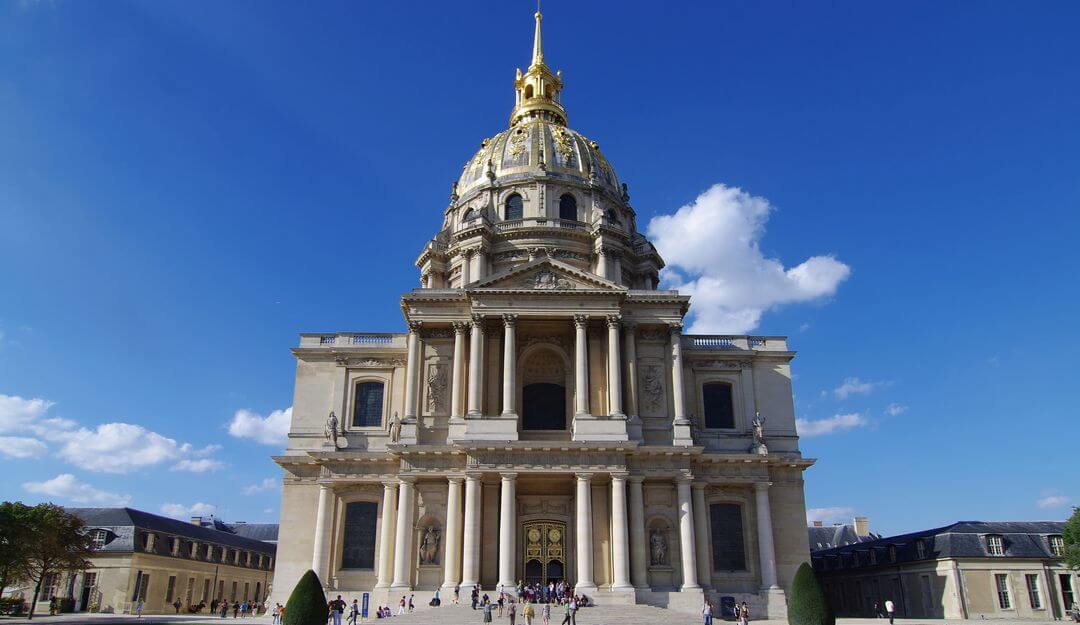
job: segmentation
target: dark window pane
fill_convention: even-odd
[[[524,386],[522,394],[523,412],[523,427],[527,430],[566,430],[566,399],[565,388],[560,385],[549,383],[534,383]]]
[[[513,194],[506,200],[505,215],[505,220],[512,220],[521,219],[523,216],[523,204],[522,197],[517,194]]]
[[[381,425],[382,418],[383,395],[384,385],[380,382],[366,382],[357,384],[355,398],[353,420],[353,427],[377,427]]]
[[[720,383],[711,383],[703,386],[703,395],[705,415],[705,428],[735,428],[732,393],[731,385]]]
[[[560,198],[559,207],[559,213],[560,219],[569,220],[578,220],[576,199],[570,194],[565,194]]]
[[[344,527],[342,568],[349,569],[374,569],[375,538],[378,504],[370,502],[353,502],[346,505]]]
[[[720,503],[710,505],[713,564],[715,570],[726,571],[740,571],[746,569],[743,536],[741,507],[737,504],[727,503]]]

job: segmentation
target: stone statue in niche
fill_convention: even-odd
[[[663,530],[659,529],[652,529],[650,536],[651,565],[656,566],[667,565],[667,542]]]
[[[662,368],[658,365],[652,364],[643,367],[642,383],[641,388],[644,398],[645,407],[647,411],[654,414],[659,412],[662,404],[664,389],[662,379]]]
[[[752,453],[760,455],[768,455],[768,450],[765,441],[763,429],[766,419],[760,416],[760,412],[756,412],[755,417],[752,422],[752,429],[753,443],[749,451]]]
[[[327,419],[324,433],[327,443],[336,447],[339,434],[339,423],[338,419],[333,411],[331,411]]]
[[[427,406],[430,413],[439,414],[445,412],[447,381],[447,367],[443,364],[434,364],[430,366],[427,382]]]
[[[390,442],[395,443],[399,442],[400,437],[401,423],[397,412],[396,411],[391,419],[389,432]]]
[[[420,549],[420,564],[425,565],[434,564],[438,564],[438,553],[440,538],[440,531],[437,525],[429,525],[426,529],[422,538]]]

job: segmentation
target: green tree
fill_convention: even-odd
[[[1072,514],[1065,524],[1063,532],[1063,538],[1065,550],[1065,558],[1067,566],[1075,570],[1080,570],[1080,508],[1074,508]]]
[[[281,625],[325,625],[328,617],[327,602],[321,582],[314,570],[308,570],[301,578],[294,588],[285,606],[285,615]]]
[[[791,592],[788,598],[788,625],[835,625],[835,616],[821,587],[810,565],[804,562],[797,571],[792,584]]]
[[[9,585],[23,581],[28,557],[28,540],[31,524],[31,514],[32,508],[20,502],[2,502],[0,506],[0,597]]]
[[[32,619],[45,580],[52,574],[82,570],[89,565],[88,559],[92,552],[93,544],[82,519],[53,504],[40,504],[30,510],[30,528],[27,542],[28,556],[24,566],[25,577],[35,585],[33,600],[30,604],[28,618]]]

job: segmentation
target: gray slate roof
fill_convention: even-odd
[[[890,547],[895,547],[898,563],[920,560],[916,544],[921,540],[924,545],[924,559],[957,558],[999,558],[1060,559],[1050,551],[1049,536],[1062,534],[1065,522],[1055,521],[1001,522],[961,521],[943,527],[873,540],[855,544],[812,551],[813,568],[821,570],[823,559],[828,558],[830,562],[829,569],[834,569],[838,558],[844,558],[844,569],[852,568],[850,554],[858,552],[861,566],[869,566],[869,552],[875,549],[878,566],[891,564],[888,556]],[[994,556],[988,552],[986,535],[1001,535],[1003,540],[1004,556]]]
[[[807,527],[808,533],[809,545],[811,552],[851,544],[869,541],[881,537],[874,534],[861,536],[856,533],[853,524],[839,524],[831,526],[811,526]]]
[[[138,530],[149,531],[163,535],[176,536],[203,543],[210,543],[274,556],[276,549],[275,545],[254,538],[199,525],[130,508],[123,508],[67,508],[68,511],[82,518],[89,528],[99,528],[106,529],[114,535],[113,539],[105,544],[100,550],[104,552],[129,552],[134,550]]]

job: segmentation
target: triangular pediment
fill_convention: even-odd
[[[625,291],[625,287],[562,262],[546,257],[541,257],[508,270],[488,277],[469,286],[467,290],[496,290],[547,291],[562,292],[580,290],[594,291],[598,290]]]

